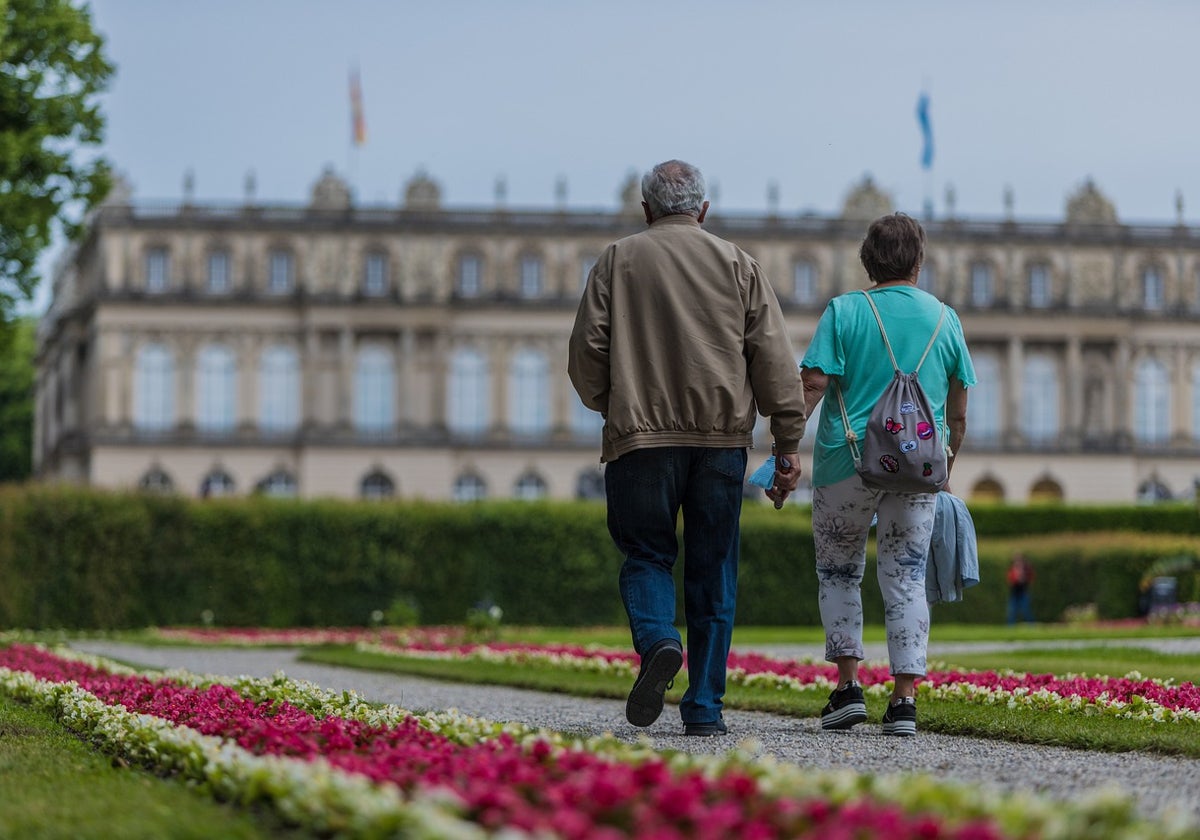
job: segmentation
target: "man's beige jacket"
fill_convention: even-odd
[[[615,242],[606,249],[592,269],[578,310],[569,347],[568,373],[583,404],[605,415],[602,461],[612,461],[635,449],[664,446],[749,447],[757,413],[771,418],[771,431],[781,452],[795,452],[805,426],[804,396],[798,366],[775,293],[754,259],[735,245],[704,231],[696,219],[685,214],[657,219],[647,230]]]

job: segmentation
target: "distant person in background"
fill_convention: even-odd
[[[1034,576],[1034,571],[1024,554],[1018,553],[1013,556],[1007,575],[1009,591],[1007,614],[1007,623],[1012,626],[1019,620],[1030,622],[1035,622],[1031,607],[1030,589]]]
[[[584,405],[605,415],[602,450],[610,535],[624,559],[619,576],[619,588],[641,664],[625,708],[628,721],[638,727],[650,726],[662,712],[664,694],[682,665],[683,651],[675,620],[676,592],[672,570],[678,556],[677,523],[682,512],[684,552],[683,580],[689,685],[679,706],[686,736],[726,735],[722,711],[737,589],[741,508],[749,447],[758,413],[769,416],[778,458],[792,465],[789,478],[774,477],[785,490],[794,490],[799,473],[798,445],[805,426],[804,400],[799,372],[777,296],[754,259],[738,247],[701,229],[708,207],[702,174],[689,164],[674,159],[656,166],[641,180],[647,229],[608,245],[589,275],[569,343],[568,374]]]

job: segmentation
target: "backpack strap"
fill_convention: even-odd
[[[845,439],[850,449],[852,459],[856,469],[861,467],[861,452],[857,444],[858,438],[850,425],[839,381],[834,380],[834,387],[844,428]],[[879,312],[870,295],[864,290],[860,290],[866,299],[872,311],[884,342],[893,368],[896,373],[901,373],[885,329]],[[937,325],[913,373],[917,373],[931,350],[940,332],[941,327],[944,321],[946,306],[942,303]]]

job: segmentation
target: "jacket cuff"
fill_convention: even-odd
[[[775,441],[775,449],[779,455],[788,454],[797,454],[799,446],[799,439],[776,439]]]

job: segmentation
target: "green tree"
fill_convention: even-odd
[[[66,0],[0,0],[0,319],[9,319],[15,303],[30,300],[38,284],[37,259],[50,244],[58,227],[67,238],[75,236],[84,213],[104,197],[110,185],[109,165],[93,148],[103,141],[104,120],[97,103],[114,70],[103,54],[103,38],[93,30],[89,10]]]
[[[31,469],[34,404],[34,366],[36,321],[26,316],[0,328],[0,482],[22,481],[30,477]]]

